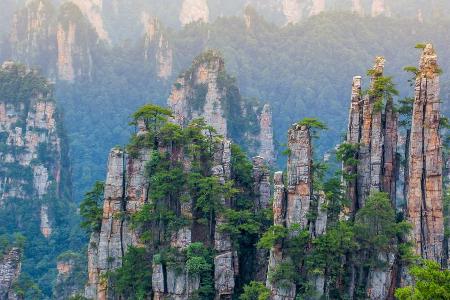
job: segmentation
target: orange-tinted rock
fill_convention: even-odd
[[[442,172],[443,165],[442,146],[439,128],[440,118],[440,103],[439,70],[437,62],[437,56],[432,45],[428,44],[423,51],[420,61],[419,73],[416,80],[409,153],[408,183],[407,198],[407,216],[413,227],[412,237],[416,254],[428,259],[441,263],[443,256],[444,224],[443,209]]]

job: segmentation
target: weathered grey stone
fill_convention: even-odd
[[[306,126],[301,126],[296,124],[289,130],[288,137],[288,145],[289,151],[287,176],[288,176],[286,219],[286,226],[290,227],[295,224],[299,224],[301,228],[306,228],[308,224],[307,215],[310,209],[312,192],[312,155],[311,138],[309,128]]]
[[[270,174],[267,166],[263,157],[258,156],[253,158],[253,180],[255,199],[255,207],[256,211],[269,208],[269,203],[271,195],[270,190]],[[265,249],[256,249],[256,264],[255,269],[256,271],[255,280],[263,282],[267,278],[268,256],[269,252]]]
[[[396,275],[396,259],[394,254],[390,253],[388,255],[379,253],[379,261],[386,263],[387,266],[380,269],[374,269],[369,272],[368,283],[367,295],[369,299],[379,300],[380,299],[391,299],[393,290],[395,287]]]
[[[260,116],[260,127],[259,144],[260,142],[259,156],[265,159],[268,164],[271,165],[274,163],[276,158],[273,137],[272,114],[270,105],[266,104],[264,106]]]
[[[107,299],[115,297],[108,288],[107,282],[99,280],[102,275],[121,266],[121,259],[126,252],[129,246],[140,246],[139,237],[127,219],[122,217],[126,214],[131,214],[139,210],[147,200],[147,193],[148,183],[145,175],[145,164],[150,158],[150,151],[145,149],[141,150],[137,158],[133,158],[129,156],[120,149],[112,149],[109,155],[107,177],[105,183],[103,213],[102,223],[98,241],[96,236],[92,236],[91,240],[91,244],[97,244],[97,252],[90,248],[88,260],[94,262],[88,267],[89,279],[85,293],[86,297],[96,291],[97,295],[92,299]]]
[[[4,255],[0,261],[0,299],[11,300],[21,299],[14,293],[13,284],[17,281],[20,275],[21,271],[21,261],[22,253],[19,248],[12,248]]]

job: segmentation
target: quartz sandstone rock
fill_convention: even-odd
[[[269,208],[270,204],[271,191],[270,190],[271,187],[270,182],[270,172],[265,162],[264,158],[258,156],[253,158],[253,176],[255,200],[255,209],[258,211]],[[267,275],[268,251],[265,249],[257,249],[256,258],[256,264],[255,269],[256,271],[255,280],[262,282],[266,279]]]
[[[193,22],[200,21],[207,23],[209,19],[209,9],[208,4],[206,0],[183,0],[180,14],[179,19],[182,25],[186,25]]]
[[[276,172],[274,175],[274,199],[273,203],[274,225],[281,226],[286,226],[285,218],[286,214],[287,198],[287,192],[284,183],[283,172]],[[284,287],[273,285],[270,281],[269,276],[267,276],[266,285],[271,291],[270,300],[294,300],[296,295],[296,286],[292,283],[287,283]],[[270,251],[268,267],[268,275],[272,271],[287,258],[283,256],[283,249],[282,244],[276,244]]]
[[[310,132],[308,127],[295,124],[288,132],[288,145],[289,151],[287,171],[288,180],[287,193],[286,224],[288,228],[297,223],[302,229],[306,229],[308,225],[308,220],[307,215],[310,209],[312,193],[312,149]]]
[[[0,144],[5,145],[0,152],[0,205],[10,204],[13,199],[20,199],[30,201],[42,201],[47,196],[60,193],[60,187],[63,183],[61,176],[62,160],[65,155],[62,149],[61,140],[56,123],[57,116],[56,107],[50,92],[46,93],[38,92],[30,99],[21,99],[17,103],[13,101],[0,101],[0,134],[5,140],[0,140]],[[40,227],[42,234],[49,239],[52,232],[51,221],[52,217],[48,212],[50,203],[43,203],[36,213],[41,222]],[[20,78],[25,78],[35,71],[10,63],[5,63],[0,70],[2,72],[13,74],[17,73]],[[21,169],[30,176],[31,182],[22,177],[8,176],[9,170]],[[44,161],[43,153],[38,149],[44,148],[56,158],[53,162]],[[52,184],[56,187],[55,191],[48,189]],[[22,128],[17,124],[24,124]],[[45,83],[50,87],[49,82]]]
[[[132,158],[119,149],[112,149],[109,156],[108,163],[107,177],[105,182],[103,214],[101,229],[99,235],[93,234],[91,237],[88,253],[88,269],[89,279],[85,291],[85,296],[95,299],[114,299],[115,295],[108,288],[108,283],[99,279],[107,272],[114,270],[121,266],[121,260],[129,246],[140,246],[137,232],[132,228],[129,220],[118,217],[125,214],[132,214],[140,209],[147,199],[147,192],[148,184],[144,172],[146,163],[150,158],[150,150],[142,149],[137,158]]]
[[[207,52],[207,57],[201,56],[196,59],[193,64],[193,68],[178,78],[175,83],[168,101],[168,103],[175,115],[174,122],[180,125],[185,126],[192,120],[200,117],[204,117],[205,122],[213,127],[220,136],[228,137],[227,122],[224,116],[224,107],[225,91],[219,87],[218,78],[220,73],[224,72],[224,61],[217,52]]]
[[[441,263],[443,258],[444,224],[443,209],[442,170],[443,169],[442,144],[439,130],[440,116],[440,103],[439,70],[436,52],[431,44],[427,44],[421,56],[419,70],[415,85],[415,97],[413,108],[409,154],[407,202],[407,217],[413,226],[412,240],[415,246],[416,254],[428,259]]]
[[[168,100],[168,105],[174,113],[173,122],[183,127],[188,125],[194,119],[203,118],[207,124],[213,127],[219,135],[230,139],[237,144],[244,145],[251,154],[257,154],[265,158],[271,163],[275,160],[271,111],[269,106],[265,106],[259,115],[259,108],[240,95],[239,89],[225,71],[224,61],[219,52],[213,50],[209,50],[198,56],[193,62],[191,67],[177,78]],[[253,134],[251,128],[256,129]],[[238,129],[236,124],[240,124]]]
[[[105,30],[104,25],[102,14],[103,0],[72,0],[72,2],[76,4],[87,18],[92,26],[94,27],[96,32],[100,39],[104,40],[109,41],[108,32]]]
[[[229,234],[220,231],[219,228],[225,221],[223,216],[217,214],[214,238],[214,248],[217,254],[214,259],[214,277],[216,294],[215,299],[219,300],[226,299],[231,299],[233,295],[235,286],[235,275],[237,275],[238,267],[236,264],[237,253],[232,249],[231,239]],[[225,139],[215,151],[214,160],[214,165],[212,168],[212,175],[219,177],[220,182],[223,184],[230,179],[231,173],[231,142]],[[222,205],[225,207],[231,207],[230,199],[222,198]]]
[[[4,254],[0,260],[0,299],[9,300],[18,300],[23,298],[17,296],[14,291],[13,285],[18,279],[20,275],[21,271],[21,265],[22,251],[18,248],[12,248],[5,254]]]
[[[9,38],[10,50],[9,56],[15,60],[23,62],[29,65],[40,65],[50,78],[68,81],[72,81],[79,77],[90,78],[92,70],[93,60],[91,54],[99,39],[97,33],[81,12],[78,6],[71,2],[63,3],[58,9],[52,6],[51,2],[47,0],[29,0],[24,8],[15,14]],[[84,8],[89,9],[95,5],[87,1],[75,0]],[[107,38],[106,32],[99,29],[101,36]]]
[[[168,79],[172,75],[173,63],[173,51],[170,45],[165,33],[163,32],[161,24],[158,19],[149,17],[146,13],[142,17],[145,27],[144,50],[144,56],[145,60],[153,60],[156,62],[157,70],[157,76],[162,79]]]
[[[275,153],[273,137],[272,114],[271,110],[270,105],[266,104],[264,106],[260,116],[260,131],[259,138],[260,146],[259,155],[267,161],[270,165],[274,163],[276,158]]]

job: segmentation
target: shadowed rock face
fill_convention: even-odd
[[[32,65],[40,65],[50,78],[68,81],[73,81],[78,78],[90,78],[92,74],[92,66],[93,62],[92,53],[99,39],[98,35],[87,18],[83,15],[78,6],[71,2],[62,4],[59,8],[54,8],[49,0],[35,0],[27,2],[26,7],[15,13],[9,37],[9,53],[11,58]],[[91,3],[84,1],[77,1],[83,8],[91,11]],[[97,28],[100,32],[101,37],[108,38],[106,33],[102,28]],[[95,19],[97,23],[102,19],[97,13]],[[89,13],[88,17],[93,14]]]
[[[17,281],[20,275],[21,269],[21,261],[22,251],[17,248],[12,248],[4,255],[0,261],[0,299],[11,300],[17,300],[21,299],[15,293],[13,288],[13,284]]]
[[[443,166],[442,155],[442,145],[439,130],[440,117],[439,80],[439,70],[437,62],[437,56],[432,45],[427,44],[420,59],[419,72],[415,85],[415,97],[413,109],[409,156],[409,165],[407,199],[407,217],[414,227],[412,236],[416,254],[428,259],[441,263],[443,255],[443,242],[444,236],[443,211],[442,170]]]

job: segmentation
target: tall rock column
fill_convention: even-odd
[[[409,156],[407,212],[408,220],[413,224],[413,239],[416,254],[428,259],[441,263],[443,255],[444,226],[443,207],[442,172],[443,167],[442,148],[440,133],[440,101],[439,70],[436,52],[431,44],[427,44],[423,51],[420,61],[419,73],[415,85],[415,97],[413,109]]]
[[[346,142],[354,146],[357,152],[355,157],[358,161],[357,166],[349,165],[344,165],[344,172],[357,176],[347,182],[347,194],[352,203],[349,210],[353,216],[358,209],[363,207],[368,196],[374,191],[384,191],[390,195],[392,203],[395,204],[397,171],[397,142],[398,138],[397,129],[397,114],[394,109],[393,99],[386,96],[381,83],[385,61],[383,57],[377,57],[375,64],[371,71],[371,86],[368,94],[362,100],[361,93],[361,77],[354,77],[353,82],[350,115]]]
[[[269,164],[273,164],[276,158],[275,155],[275,149],[273,139],[272,113],[270,105],[266,104],[264,106],[260,116],[260,130],[259,139],[260,145],[259,156],[263,157]]]
[[[285,258],[283,255],[283,246],[280,242],[271,247],[268,266],[268,274],[266,282],[266,286],[270,289],[271,293],[270,300],[294,300],[296,293],[296,286],[292,283],[288,283],[284,286],[279,286],[271,283],[269,278],[270,272],[272,272],[282,263]],[[276,172],[274,175],[274,198],[273,203],[274,225],[277,226],[286,226],[285,219],[287,202],[287,195],[282,172]]]
[[[232,248],[231,238],[229,234],[220,231],[220,226],[225,222],[224,217],[219,214],[216,217],[216,223],[214,237],[214,247],[217,254],[214,259],[214,277],[216,294],[215,299],[218,300],[231,300],[233,295],[235,286],[235,276],[238,272],[237,259],[237,253],[234,252]],[[231,173],[231,142],[225,139],[219,146],[214,156],[214,161],[215,165],[212,169],[212,175],[219,177],[221,183],[225,185],[225,181],[230,179]],[[231,207],[230,199],[222,198],[222,205],[225,207]]]
[[[90,297],[96,299],[108,299],[115,298],[108,286],[108,282],[101,280],[102,275],[121,266],[121,261],[129,246],[140,246],[138,236],[125,215],[134,213],[140,209],[147,199],[147,190],[148,186],[147,179],[145,175],[145,167],[146,163],[150,158],[150,151],[146,149],[141,150],[137,158],[133,158],[129,156],[121,149],[115,148],[111,150],[108,161],[107,177],[105,182],[103,214],[101,229],[100,234],[92,234],[88,251],[88,267],[89,280],[85,292],[86,297]]]
[[[361,76],[355,76],[352,83],[351,106],[349,114],[349,119],[347,135],[346,142],[352,145],[358,145],[361,137],[362,113],[363,104],[362,101],[362,96],[361,85],[362,81]],[[357,182],[356,177],[347,181],[347,198],[351,201],[351,205],[345,213],[348,215],[352,215],[356,210],[358,201]],[[357,166],[349,164],[348,165],[344,164],[343,168],[345,173],[352,176],[357,173]]]
[[[314,226],[309,227],[308,213],[310,212],[313,192],[312,187],[312,147],[310,130],[308,126],[298,124],[294,124],[288,133],[288,145],[289,153],[287,169],[287,188],[284,187],[283,177],[281,172],[276,173],[274,179],[274,200],[273,204],[274,218],[274,225],[283,226],[289,228],[298,224],[301,229],[310,229],[314,230]],[[267,280],[266,285],[271,291],[271,299],[276,300],[291,300],[295,299],[296,293],[296,285],[292,282],[286,282],[274,284],[270,281],[270,273],[274,271],[280,263],[299,264],[301,262],[292,262],[288,254],[283,252],[283,245],[277,244],[271,249],[270,254]],[[320,219],[318,224],[318,231],[322,231]],[[296,232],[290,232],[291,238]]]
[[[253,158],[253,179],[254,185],[255,203],[255,207],[256,211],[258,211],[269,208],[270,202],[271,193],[270,188],[270,173],[268,167],[265,163],[264,158],[258,156]],[[267,274],[267,261],[268,251],[265,249],[257,249],[256,256],[256,268],[255,266],[256,274],[255,279],[258,281],[265,281]]]
[[[286,226],[290,228],[292,225],[299,224],[303,230],[308,227],[308,220],[307,216],[310,209],[312,192],[312,154],[311,135],[308,127],[296,124],[288,131],[288,143],[289,153],[287,170],[288,182],[287,193]]]

